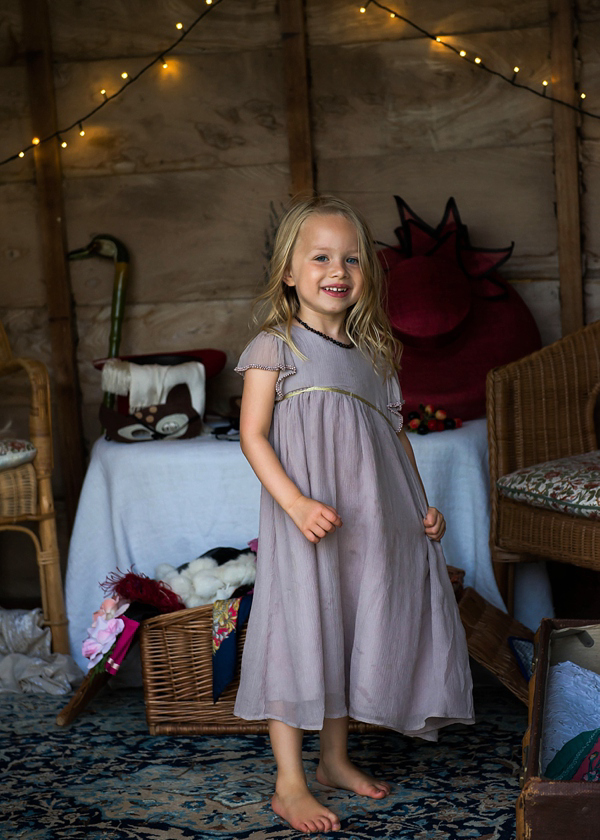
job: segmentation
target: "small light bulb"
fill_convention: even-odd
[[[168,67],[168,63],[165,61],[163,61],[162,66],[165,69],[169,68]]]
[[[206,4],[208,5],[212,5],[213,0],[206,0]]]
[[[543,80],[542,84],[545,88],[546,87],[548,86],[548,82],[547,80]]]
[[[365,13],[366,11],[366,7],[362,6],[361,8],[360,6],[360,10],[359,8],[360,13]]]
[[[438,36],[435,38],[436,42],[440,43],[441,42],[441,38]]]
[[[462,50],[461,50],[459,54],[461,57],[465,57],[466,55],[466,51]]]
[[[520,69],[518,66],[514,66],[513,68],[513,72],[516,73],[517,73],[521,70]]]
[[[474,60],[474,61],[476,64],[480,64],[481,63],[481,59],[480,57],[476,57]]]
[[[21,159],[22,158],[25,156],[25,153],[22,151],[20,151],[18,155]]]
[[[85,136],[85,131],[82,127],[82,129],[80,129],[79,134],[81,137]]]
[[[581,100],[586,98],[586,94],[582,92],[580,95]]]
[[[395,13],[391,12],[393,13],[390,13],[390,17],[393,18],[395,18],[396,14],[395,16]]]
[[[176,27],[179,31],[180,30],[183,28],[183,24],[180,22],[179,21],[176,25]]]
[[[68,144],[67,143],[65,140],[62,140],[60,145],[61,145],[62,148],[66,148]]]
[[[125,71],[121,73],[121,78],[126,79],[128,78],[128,73]]]
[[[106,96],[106,89],[101,89],[100,91],[101,95]]]
[[[32,144],[35,145],[41,144],[40,143],[40,138],[36,136],[32,138]]]

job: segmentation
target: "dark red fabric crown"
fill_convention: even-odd
[[[454,198],[448,200],[442,220],[436,228],[432,228],[415,214],[404,200],[395,196],[402,224],[395,230],[399,246],[386,246],[379,254],[386,276],[386,306],[394,331],[404,345],[400,381],[405,401],[404,412],[416,411],[421,403],[443,407],[449,414],[467,420],[485,415],[485,376],[491,368],[508,363],[539,348],[541,344],[539,331],[530,311],[516,291],[498,275],[497,269],[511,257],[514,245],[501,249],[476,248],[471,245],[467,227],[462,223]]]

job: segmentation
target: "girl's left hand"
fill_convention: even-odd
[[[425,533],[430,539],[438,541],[443,537],[446,529],[446,524],[443,516],[440,511],[433,507],[428,507],[427,514],[423,521],[425,528]]]

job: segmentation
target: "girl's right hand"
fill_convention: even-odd
[[[343,524],[341,519],[336,510],[332,507],[316,500],[300,495],[287,511],[295,524],[309,541],[316,544],[329,533],[333,533],[335,529]]]

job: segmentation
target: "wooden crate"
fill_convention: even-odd
[[[517,840],[596,840],[600,835],[600,784],[596,782],[551,780],[541,775],[541,750],[546,690],[549,666],[568,660],[600,674],[600,621],[544,619],[535,637],[534,672],[529,688],[528,727],[523,740],[523,770],[521,776],[522,789],[517,802]],[[585,647],[578,641],[576,633],[568,632],[573,629],[581,632],[584,628],[594,639],[594,647]]]

